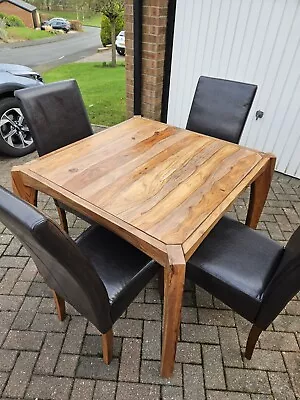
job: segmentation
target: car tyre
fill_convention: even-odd
[[[116,48],[117,51],[119,55],[124,56],[125,54],[125,50],[121,48]]]
[[[35,145],[29,131],[20,108],[19,101],[13,97],[8,97],[0,100],[0,152],[13,157],[20,157],[35,151]]]

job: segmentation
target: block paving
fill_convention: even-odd
[[[174,375],[169,379],[160,378],[161,329],[162,307],[155,279],[143,290],[115,325],[114,357],[110,366],[106,366],[101,359],[101,341],[97,330],[71,307],[67,305],[68,316],[64,322],[58,322],[50,291],[37,271],[35,265],[17,239],[0,223],[0,399],[107,400],[183,400],[284,400],[300,399],[300,295],[295,296],[269,328],[262,334],[251,361],[246,360],[243,355],[250,324],[219,301],[187,281],[185,288],[181,327]],[[270,192],[258,228],[264,234],[284,244],[300,223],[300,180],[275,173]],[[36,158],[36,153],[19,159],[10,159],[0,156],[0,184],[10,189],[10,170],[12,166]],[[249,195],[247,190],[231,207],[229,214],[241,221],[245,220]],[[39,194],[38,207],[58,222],[53,200],[43,194]],[[69,213],[68,218],[71,236],[75,238],[88,225]]]

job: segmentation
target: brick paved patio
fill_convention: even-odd
[[[177,361],[174,376],[168,381],[159,377],[161,342],[160,338],[162,309],[155,280],[140,294],[115,326],[114,359],[110,366],[104,365],[101,359],[100,337],[94,327],[68,305],[68,318],[62,324],[56,317],[51,294],[24,249],[0,222],[0,399],[27,399],[88,400],[138,400],[148,399],[181,400],[250,400],[293,399],[300,398],[300,295],[294,298],[261,338],[250,362],[242,357],[250,324],[205,292],[187,283],[184,298],[180,340],[178,344]],[[300,222],[300,181],[275,173],[271,190],[258,228],[265,234],[285,244]],[[33,158],[35,153],[20,160],[0,158],[0,183],[10,189],[10,167]],[[248,192],[235,202],[230,213],[241,221],[245,219]],[[38,207],[57,220],[57,216],[52,199],[40,194]],[[70,233],[74,237],[78,236],[86,224],[69,214]]]

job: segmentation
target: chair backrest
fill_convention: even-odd
[[[235,143],[239,143],[240,138],[256,93],[257,87],[256,85],[227,80],[208,77],[204,76],[200,76],[196,89],[187,124],[187,129],[196,132]]]
[[[15,97],[19,99],[21,108],[35,143],[38,154],[41,156],[62,147],[86,137],[92,135],[92,130],[76,80],[66,80],[41,86],[22,89],[15,91]]]
[[[112,325],[110,314],[110,306],[107,292],[101,280],[86,257],[82,253],[74,241],[54,223],[34,207],[18,198],[0,186],[0,221],[21,241],[32,257],[40,273],[50,288],[54,290],[97,327],[103,333],[110,329]]]
[[[264,294],[262,306],[257,318],[258,325],[267,327],[275,318],[292,298],[294,296],[299,292],[300,288],[300,228],[299,226],[286,245],[282,258]]]

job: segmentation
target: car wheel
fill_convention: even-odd
[[[17,157],[23,156],[32,152],[36,149],[33,140],[23,116],[22,112],[21,112],[19,103],[17,99],[13,97],[8,97],[0,100],[0,151],[10,156]]]
[[[125,54],[125,50],[120,48],[116,48],[119,55],[124,56]]]

